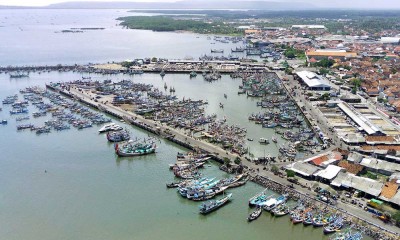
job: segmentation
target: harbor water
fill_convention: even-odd
[[[265,211],[259,219],[249,224],[246,219],[251,210],[248,206],[247,199],[264,189],[250,182],[239,188],[229,190],[233,195],[233,202],[206,216],[200,215],[198,211],[199,203],[185,200],[173,189],[166,189],[165,183],[175,180],[167,165],[175,162],[177,153],[187,150],[161,139],[156,154],[133,158],[119,158],[114,154],[113,145],[107,142],[105,136],[98,133],[98,127],[81,130],[73,129],[41,135],[28,131],[17,132],[15,116],[10,116],[8,106],[1,106],[0,119],[8,119],[8,125],[0,125],[0,212],[0,239],[62,240],[77,239],[93,240],[110,239],[301,239],[315,240],[327,239],[320,228],[306,227],[291,224],[288,217],[275,218]],[[102,62],[130,58],[156,56],[181,59],[189,54],[198,55],[210,52],[210,44],[206,37],[185,33],[160,33],[120,29],[113,18],[127,14],[118,10],[80,10],[72,13],[78,15],[75,19],[69,15],[71,10],[23,10],[2,10],[0,38],[8,45],[0,47],[0,66],[10,65]],[[217,113],[218,118],[227,118],[230,124],[237,124],[248,129],[248,137],[254,138],[255,142],[249,142],[250,151],[257,156],[267,154],[276,155],[278,150],[274,144],[260,145],[256,140],[262,137],[270,138],[273,130],[265,129],[247,120],[249,113],[261,111],[256,105],[256,100],[236,93],[241,82],[224,75],[221,80],[211,83],[204,81],[200,75],[190,80],[189,75],[167,74],[163,79],[157,74],[146,74],[135,76],[114,75],[103,76],[91,74],[92,80],[111,80],[131,79],[135,82],[150,83],[162,90],[164,85],[175,88],[177,97],[208,100],[207,113]],[[83,74],[73,73],[30,73],[29,78],[10,79],[8,74],[0,74],[0,100],[28,86],[44,86],[45,83],[81,79]],[[108,27],[104,30],[73,34],[53,33],[57,29],[61,31],[67,27],[75,27],[79,21],[85,22],[84,27]],[[202,172],[204,176],[221,178],[229,176],[218,169],[218,163],[210,162]],[[147,132],[121,123],[124,127],[128,127],[134,137],[147,137]],[[26,122],[41,123],[50,117],[36,118]],[[224,45],[229,50],[234,44]],[[218,106],[220,102],[224,104],[223,109]],[[31,15],[43,20],[34,20]],[[30,106],[30,114],[34,109]]]

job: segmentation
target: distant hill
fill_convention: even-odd
[[[194,1],[187,0],[185,1],[181,1],[165,3],[161,2],[89,2],[67,2],[55,4],[52,4],[46,7],[42,7],[40,8],[59,9],[246,9],[269,10],[298,10],[315,9],[314,4],[299,2],[279,2],[255,0],[253,1],[249,0],[245,1],[241,0],[234,1],[224,0],[219,1],[215,0],[214,1],[208,0],[198,0]]]

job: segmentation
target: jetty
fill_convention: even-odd
[[[222,163],[224,158],[235,159],[238,155],[227,151],[218,146],[212,144],[208,142],[187,135],[180,131],[165,124],[146,118],[142,115],[137,114],[133,112],[124,110],[121,108],[110,103],[105,103],[97,101],[89,93],[74,86],[70,86],[69,90],[54,87],[50,84],[46,84],[46,87],[63,95],[76,100],[89,106],[97,109],[117,118],[122,119],[128,123],[152,133],[158,136],[192,150],[199,149],[213,157],[213,159]]]

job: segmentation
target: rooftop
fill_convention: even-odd
[[[304,83],[308,85],[308,87],[322,87],[326,88],[331,87],[328,81],[323,78],[315,73],[308,71],[301,71],[295,73],[302,79]]]

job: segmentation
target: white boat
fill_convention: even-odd
[[[118,131],[123,129],[122,127],[114,123],[109,123],[111,124],[107,124],[102,127],[98,130],[100,134],[101,133],[102,133],[110,131]]]
[[[269,140],[265,138],[260,138],[259,141],[260,144],[269,144]]]

